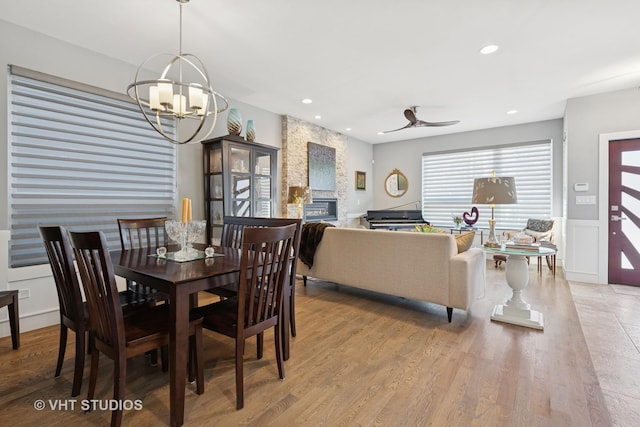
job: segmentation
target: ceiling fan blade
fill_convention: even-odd
[[[415,124],[417,121],[417,117],[416,119],[415,112],[411,109],[405,109],[404,111],[404,115],[411,124]]]
[[[413,127],[414,127],[414,124],[410,123],[409,123],[403,127],[397,129],[386,131],[381,132],[384,134],[392,132],[394,132],[408,128]]]
[[[438,127],[454,125],[459,123],[461,121],[457,120],[452,121],[434,122],[428,122],[420,120],[418,120],[416,124],[416,127]]]

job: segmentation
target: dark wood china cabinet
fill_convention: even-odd
[[[240,136],[228,135],[203,141],[205,218],[207,222],[207,243],[211,244],[212,240],[220,237],[224,216],[234,216],[273,217],[275,213],[276,197],[277,154],[278,148],[253,142],[248,142]]]

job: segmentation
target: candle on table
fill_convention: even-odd
[[[186,200],[188,200],[187,221],[192,221],[192,202],[190,198]]]
[[[187,222],[187,218],[188,200],[186,197],[182,199],[182,214],[181,221],[182,223],[186,223]]]

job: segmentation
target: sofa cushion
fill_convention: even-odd
[[[455,235],[458,253],[461,253],[466,251],[470,248],[473,243],[475,235],[475,231]]]

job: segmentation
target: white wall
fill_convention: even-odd
[[[607,220],[608,176],[602,171],[607,168],[608,160],[607,144],[609,139],[640,138],[640,91],[635,88],[608,93],[571,99],[567,103],[565,114],[565,131],[567,150],[567,209],[566,238],[568,256],[565,263],[566,278],[570,280],[604,284],[608,282],[608,224]],[[596,196],[595,205],[577,205],[574,198],[578,195],[573,189],[574,183],[589,183],[589,191],[578,194]]]
[[[348,138],[347,153],[348,184],[347,199],[347,218],[350,226],[359,225],[359,217],[367,212],[366,211],[373,208],[374,183],[373,180],[373,145],[353,138]],[[355,190],[355,172],[357,171],[366,172],[366,190]]]

